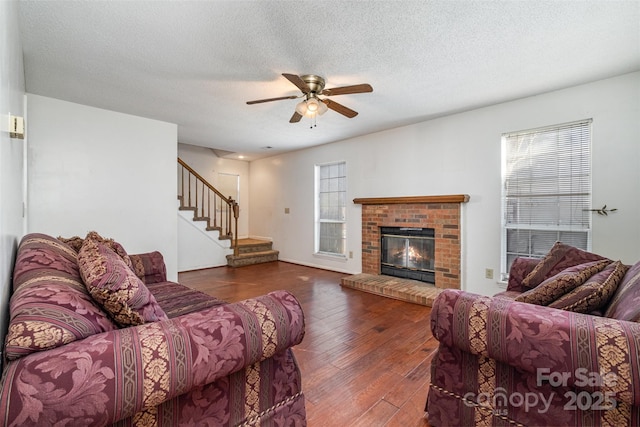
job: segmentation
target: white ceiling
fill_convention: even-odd
[[[423,121],[428,119],[640,70],[640,1],[313,1],[20,1],[20,15],[27,92],[178,124],[178,142],[229,151],[228,158],[243,155],[249,160]],[[375,90],[371,93],[335,96],[331,99],[359,112],[352,120],[330,110],[317,120],[317,127],[311,130],[308,118],[296,124],[288,123],[298,100],[286,100],[247,106],[249,100],[301,94],[281,73],[322,75],[327,81],[326,88],[369,82]]]

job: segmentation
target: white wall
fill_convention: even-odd
[[[421,195],[470,194],[470,202],[463,205],[463,268],[462,289],[488,295],[501,291],[496,281],[484,278],[485,267],[500,271],[501,208],[501,133],[563,123],[593,117],[593,206],[617,208],[617,212],[607,217],[593,216],[593,251],[631,264],[640,259],[640,139],[640,72],[463,113],[322,146],[254,161],[250,165],[250,233],[272,237],[281,259],[355,274],[361,271],[361,207],[350,204],[347,211],[348,251],[354,251],[354,258],[342,261],[313,256],[314,186],[314,164],[343,160],[347,162],[348,198]],[[291,214],[284,214],[284,207],[290,207]]]
[[[28,94],[27,105],[29,120],[28,185],[28,230],[58,236],[84,236],[89,231],[94,230],[121,243],[130,254],[158,250],[164,255],[169,280],[177,280],[177,232],[176,213],[177,125],[81,105],[36,95]]]
[[[206,225],[205,221],[193,221],[194,211],[180,211],[177,217],[178,223],[178,271],[181,272],[223,266],[227,264],[226,256],[233,254],[233,249],[231,249],[231,241],[218,239],[219,231],[205,231]]]
[[[241,160],[227,159],[218,157],[211,149],[180,143],[178,146],[178,156],[210,183],[215,187],[218,185],[220,174],[230,174],[239,176],[240,189],[238,201],[240,208],[240,214],[238,224],[238,234],[239,238],[243,238],[248,237],[249,229],[249,163]]]
[[[6,129],[9,115],[24,116],[24,96],[25,90],[22,48],[18,26],[18,3],[14,1],[2,1],[0,5],[0,118],[3,127],[0,133],[0,343],[4,343],[4,339],[8,322],[8,301],[10,296],[13,265],[18,243],[24,232],[23,210],[24,160],[23,152],[27,140],[11,139]]]

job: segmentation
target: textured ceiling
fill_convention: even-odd
[[[27,92],[178,124],[178,142],[214,148],[251,159],[348,138],[639,70],[640,66],[640,1],[447,1],[172,1],[20,1],[20,16]],[[247,106],[249,100],[301,94],[281,73],[318,74],[326,78],[326,87],[370,83],[374,92],[331,97],[360,114],[351,120],[331,110],[317,119],[317,127],[310,130],[308,118],[294,125],[288,122],[298,101],[294,99]]]

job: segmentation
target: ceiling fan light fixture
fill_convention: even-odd
[[[303,116],[307,113],[308,108],[307,107],[306,100],[303,100],[297,104],[295,109],[297,113]]]
[[[323,115],[328,109],[328,107],[324,102],[320,102],[319,104],[318,113],[319,115]]]
[[[317,99],[315,98],[309,98],[306,102],[306,104],[308,112],[314,113],[314,114],[318,112],[319,107],[319,103]]]

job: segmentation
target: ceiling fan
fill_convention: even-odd
[[[282,75],[302,91],[302,95],[285,96],[281,97],[248,101],[248,105],[267,102],[289,99],[306,98],[296,105],[296,110],[289,121],[291,123],[299,122],[303,116],[313,117],[323,114],[327,109],[331,109],[349,118],[355,117],[358,113],[355,111],[329,99],[319,97],[320,95],[327,96],[373,92],[372,86],[368,84],[362,84],[325,89],[325,81],[322,77],[311,74],[299,76],[292,74],[283,73]]]

